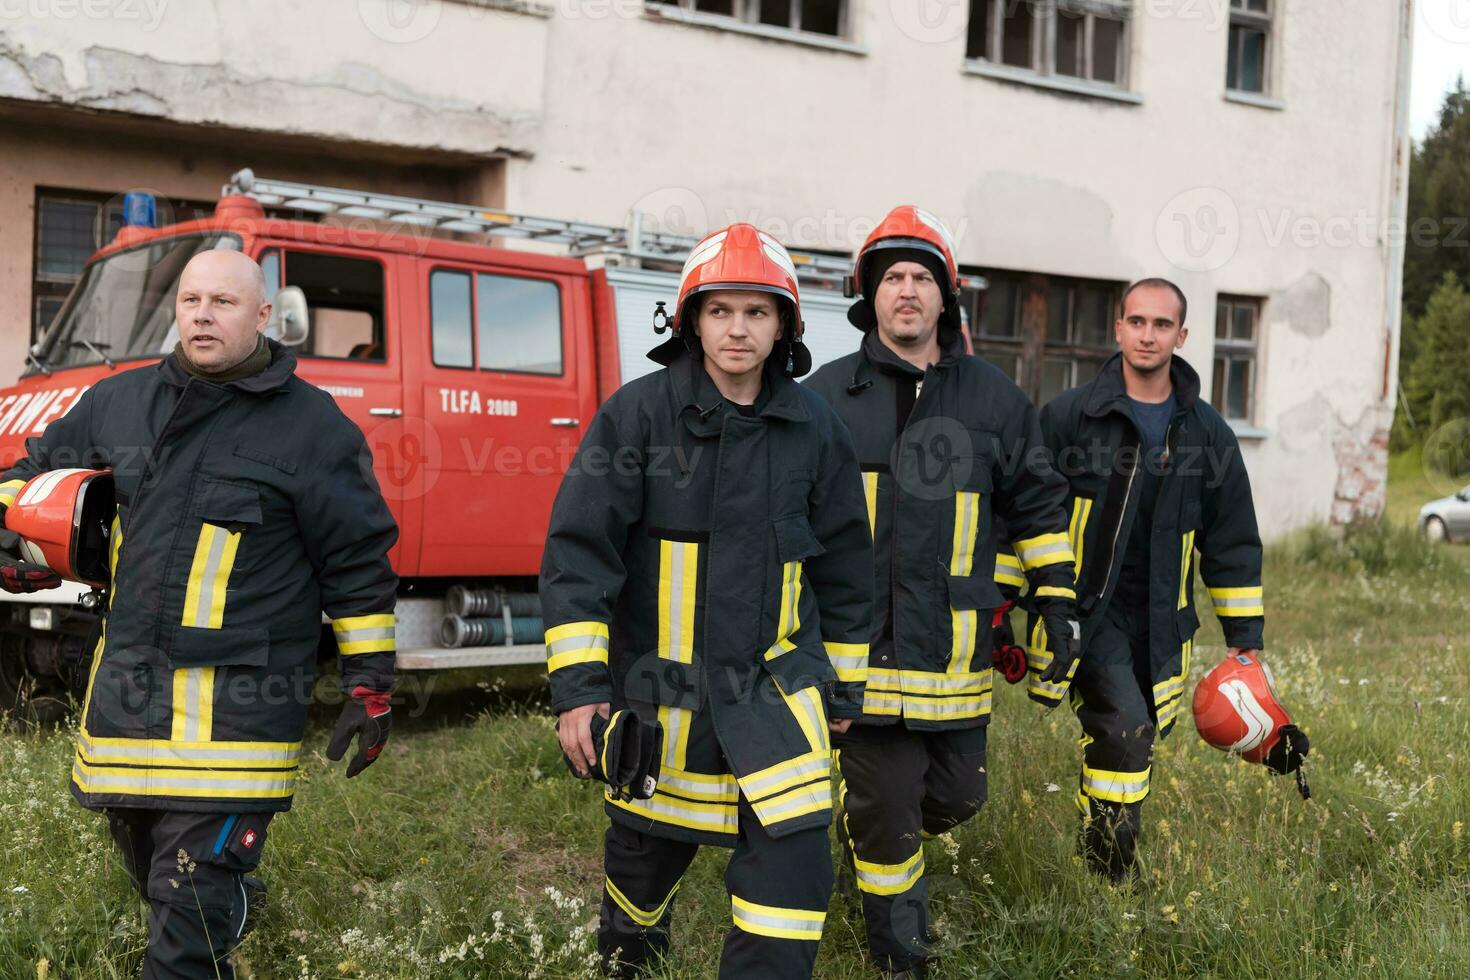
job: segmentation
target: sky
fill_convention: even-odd
[[[1470,0],[1420,0],[1417,7],[1414,41],[1411,101],[1411,130],[1414,140],[1422,140],[1429,128],[1435,124],[1445,91],[1452,86],[1457,76],[1463,72],[1470,83]]]

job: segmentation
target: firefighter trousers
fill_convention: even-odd
[[[826,827],[811,827],[775,839],[767,833],[743,796],[739,799],[739,834],[725,873],[733,923],[725,937],[719,970],[721,980],[810,980],[830,899],[833,878],[829,840]],[[598,945],[606,974],[615,977],[635,976],[644,965],[653,965],[668,949],[673,902],[681,881],[701,845],[655,836],[612,821],[605,834],[605,884],[601,908]]]
[[[198,980],[205,977],[231,980],[235,975],[229,955],[243,935],[255,896],[262,890],[257,881],[244,877],[258,865],[271,813],[229,814],[115,808],[105,811],[110,831],[132,882],[150,907],[149,936],[142,975],[145,980]]]
[[[1083,760],[1076,803],[1083,816],[1079,847],[1091,868],[1115,881],[1123,878],[1133,868],[1140,831],[1141,805],[1148,793],[1156,723],[1151,695],[1152,686],[1147,610],[1114,603],[1106,610],[1087,648],[1072,685],[1072,701],[1082,728]]]
[[[923,838],[946,832],[977,813],[987,797],[986,727],[936,732],[912,731],[901,723],[881,726],[856,724],[836,740],[843,817],[840,830],[846,856],[853,871],[861,898],[870,953],[879,968],[896,972],[924,962],[932,943],[928,926],[928,884],[925,878]]]

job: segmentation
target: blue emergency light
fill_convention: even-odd
[[[150,228],[156,227],[156,199],[152,194],[141,192],[128,192],[123,196],[123,226],[138,226]]]

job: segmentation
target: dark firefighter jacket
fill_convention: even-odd
[[[1199,621],[1192,604],[1195,553],[1228,646],[1261,649],[1263,642],[1262,551],[1246,468],[1233,430],[1209,404],[1200,400],[1200,377],[1182,357],[1172,357],[1171,374],[1177,409],[1166,436],[1164,456],[1157,464],[1144,462],[1138,450],[1140,438],[1124,385],[1121,354],[1114,354],[1091,382],[1063,393],[1044,407],[1040,417],[1047,444],[1070,485],[1071,540],[1078,560],[1078,602],[1083,621],[1084,658],[1091,631],[1114,594],[1138,503],[1138,480],[1143,466],[1153,465],[1160,478],[1151,531],[1148,600],[1152,694],[1160,737],[1170,732],[1182,704],[1193,640]],[[1043,641],[1044,631],[1033,617],[1028,631],[1032,647]]]
[[[697,359],[680,353],[669,367],[624,385],[602,406],[589,427],[555,501],[540,575],[550,682],[555,711],[603,701],[659,720],[664,726],[664,753],[656,794],[649,800],[607,800],[612,818],[659,836],[727,845],[736,840],[738,796],[743,795],[773,837],[830,820],[828,718],[860,714],[872,607],[870,581],[850,573],[873,559],[860,477],[848,434],[825,403],[769,366],[754,415],[745,416],[724,401]]]
[[[83,805],[206,811],[268,811],[289,809],[325,610],[333,623],[346,690],[360,684],[388,691],[393,679],[396,577],[387,557],[398,531],[377,486],[363,435],[326,393],[295,376],[295,353],[272,342],[272,363],[255,376],[221,385],[191,378],[171,355],[156,366],[128,370],[100,381],[64,416],[27,443],[28,455],[1,476],[0,503],[10,503],[22,480],[67,466],[113,469],[118,509],[109,537],[112,582],[100,640],[93,654],[72,777],[72,791]]]
[[[899,717],[913,730],[970,728],[987,723],[992,702],[991,612],[1003,602],[997,582],[1019,583],[1024,572],[1038,601],[1073,619],[1073,556],[1066,533],[1065,484],[1046,458],[1036,411],[1022,391],[996,367],[964,352],[962,337],[945,333],[942,360],[921,372],[887,348],[870,329],[858,352],[825,365],[805,384],[833,406],[853,435],[863,476],[868,518],[875,540],[875,611],[865,711],[869,723]],[[997,552],[997,517],[1005,520],[1016,551]]]

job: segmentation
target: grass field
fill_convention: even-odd
[[[1362,530],[1342,541],[1324,532],[1301,535],[1269,550],[1267,658],[1284,698],[1312,739],[1312,801],[1303,803],[1291,782],[1204,746],[1187,720],[1157,752],[1142,855],[1148,872],[1142,882],[1114,889],[1089,876],[1073,855],[1076,722],[1066,707],[1045,715],[1017,687],[999,691],[991,738],[991,800],[973,822],[929,845],[928,858],[944,949],[937,977],[1470,977],[1470,681],[1466,669],[1468,548],[1427,549],[1413,534],[1389,529]],[[272,891],[258,928],[241,947],[244,977],[569,977],[587,975],[601,879],[599,845],[604,819],[591,788],[569,778],[558,754],[537,673],[439,677],[427,699],[399,708],[391,747],[376,765],[351,783],[321,756],[333,712],[315,712],[296,809],[272,825],[263,873]],[[145,939],[145,908],[130,893],[99,817],[79,809],[67,795],[68,731],[0,738],[0,978],[135,976]],[[728,913],[721,882],[725,851],[703,851],[676,904],[676,955],[661,977],[713,977]],[[841,893],[834,899],[817,971],[822,978],[867,978],[856,898]],[[1218,625],[1206,615],[1194,661],[1196,678],[1223,656]],[[1392,514],[1412,514],[1430,494],[1407,478],[1392,483]]]

